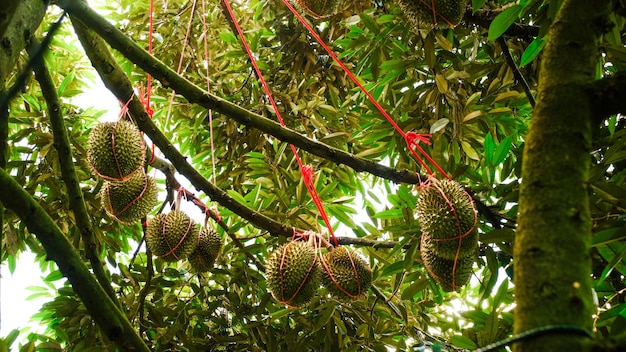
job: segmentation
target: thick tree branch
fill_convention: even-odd
[[[47,7],[47,1],[37,0],[26,0],[22,1],[12,0],[3,0],[0,15],[8,11],[6,23],[0,19],[0,41],[2,49],[0,53],[0,81],[5,82],[11,73],[14,72],[14,67],[19,57],[20,52],[25,48],[27,40],[29,40],[41,23]],[[13,7],[13,12],[10,11]]]
[[[19,217],[31,233],[35,234],[45,249],[49,259],[54,260],[62,274],[67,277],[74,290],[90,313],[91,316],[98,325],[105,336],[117,345],[121,351],[149,351],[147,346],[134,330],[127,318],[93,277],[72,245],[53,220],[30,194],[4,170],[0,168],[0,200]]]
[[[593,126],[599,126],[604,120],[612,115],[619,113],[626,114],[626,73],[621,73],[614,76],[606,77],[589,84],[587,91],[589,95],[593,113]]]
[[[81,234],[84,244],[87,257],[91,263],[94,274],[111,299],[118,304],[114,291],[110,284],[110,280],[98,255],[97,245],[94,241],[94,233],[89,213],[86,206],[74,165],[72,152],[69,139],[63,119],[61,103],[57,94],[57,90],[47,69],[44,62],[32,56],[40,49],[36,39],[32,38],[27,50],[32,60],[37,60],[34,65],[36,78],[39,83],[42,93],[46,102],[53,134],[54,146],[58,153],[58,157],[62,178],[66,187],[70,207],[74,213],[77,227]]]
[[[76,0],[60,0],[58,4],[71,14],[73,18],[78,20],[102,37],[108,44],[137,65],[157,79],[166,87],[170,87],[182,95],[190,102],[221,113],[244,125],[258,129],[275,137],[282,141],[290,143],[310,153],[337,163],[346,165],[359,172],[364,171],[388,180],[413,184],[417,184],[420,179],[419,175],[415,172],[405,169],[400,170],[381,165],[369,160],[357,157],[347,152],[308,138],[290,129],[281,127],[279,123],[249,111],[203,90],[189,81],[177,74],[166,65],[149,54],[110,23],[96,13],[83,2]]]
[[[112,56],[103,40],[91,32],[83,25],[72,18],[72,22],[85,51],[107,87],[121,101],[128,101],[128,108],[139,128],[145,132],[166,157],[174,166],[176,170],[188,179],[192,185],[206,194],[212,199],[248,221],[256,227],[264,229],[274,236],[293,236],[294,232],[304,232],[304,230],[296,229],[278,222],[236,201],[224,191],[216,187],[197,171],[156,126],[149,117],[143,105],[134,93],[131,82]],[[393,242],[380,242],[373,240],[347,237],[342,239],[343,244],[372,245],[370,246],[390,248],[394,247],[397,243]]]

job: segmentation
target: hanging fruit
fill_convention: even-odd
[[[338,247],[333,249],[324,255],[321,260],[322,266],[322,283],[327,289],[330,295],[334,298],[342,300],[354,300],[360,298],[366,294],[371,286],[372,280],[372,270],[367,261],[350,248],[344,247]]]
[[[313,298],[319,287],[320,283],[320,267],[316,251],[314,247],[305,241],[291,241],[279,247],[270,254],[265,272],[266,276],[267,286],[275,299],[289,306],[300,306],[307,303]]]
[[[116,182],[122,182],[130,178],[133,173],[143,168],[145,159],[145,149],[143,137],[137,127],[132,123],[125,120],[121,120],[116,122],[107,122],[98,124],[89,135],[87,146],[87,158],[88,162],[95,173],[106,180]]]
[[[167,261],[171,262],[186,258],[194,251],[198,244],[199,229],[195,222],[184,212],[178,210],[174,210],[166,214],[162,213],[157,215],[150,221],[146,230],[146,242],[148,247],[153,254]]]

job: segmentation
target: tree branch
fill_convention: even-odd
[[[149,54],[110,23],[96,13],[86,4],[76,0],[60,0],[59,5],[71,14],[73,18],[81,22],[100,36],[110,45],[131,61],[157,79],[166,87],[170,87],[182,95],[190,102],[221,113],[246,126],[256,128],[277,138],[282,141],[290,143],[310,153],[337,163],[346,165],[359,172],[364,171],[385,179],[398,183],[402,182],[416,185],[420,179],[420,175],[413,171],[406,169],[394,169],[354,155],[303,136],[291,129],[281,127],[279,123],[249,111],[203,90],[176,73],[160,61]]]
[[[123,351],[150,351],[135,331],[124,314],[95,280],[72,245],[53,220],[30,194],[3,169],[0,169],[0,200],[20,218],[30,232],[34,234],[41,243],[46,251],[48,258],[55,261],[63,275],[67,277],[74,290],[90,313],[91,316],[98,325],[104,335],[113,342]]]
[[[521,72],[510,52],[506,39],[501,35],[497,40],[500,45],[507,64],[513,72],[514,76],[518,82],[523,88],[528,100],[532,107],[534,107],[536,102],[529,85],[527,81]]]
[[[592,106],[591,109],[593,112],[593,126],[597,126],[601,124],[603,120],[614,114],[626,112],[626,73],[620,73],[614,76],[605,77],[589,84],[587,88],[587,92],[589,96],[589,100]]]
[[[103,40],[95,35],[73,17],[72,23],[86,53],[99,74],[105,85],[120,101],[128,101],[128,109],[140,129],[145,132],[177,170],[181,174],[187,178],[193,186],[202,191],[212,199],[248,221],[256,227],[264,229],[274,236],[282,236],[291,237],[296,232],[304,232],[304,230],[294,228],[278,222],[236,201],[224,191],[216,187],[197,171],[156,126],[149,117],[143,105],[134,93],[131,82],[112,56]],[[398,244],[392,241],[384,242],[359,238],[345,237],[340,240],[340,244],[348,244],[369,245],[381,248],[393,248]]]
[[[97,252],[97,246],[94,240],[94,233],[89,213],[85,204],[78,177],[75,170],[72,151],[63,118],[61,104],[56,89],[49,72],[43,61],[33,56],[40,50],[40,45],[34,36],[26,48],[32,60],[36,60],[34,64],[36,78],[39,83],[42,93],[46,102],[53,134],[54,146],[58,153],[58,157],[62,178],[66,187],[70,208],[74,213],[77,227],[81,234],[85,247],[86,255],[90,262],[95,276],[100,284],[114,302],[119,305],[113,289],[110,284],[110,280],[105,271]]]

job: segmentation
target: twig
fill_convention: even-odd
[[[33,36],[27,48],[32,63],[30,66],[34,66],[35,75],[47,104],[48,111],[53,134],[54,146],[58,153],[58,159],[61,171],[61,175],[66,187],[70,208],[74,214],[77,228],[81,234],[85,249],[86,255],[90,262],[95,276],[100,284],[114,302],[119,306],[115,293],[110,283],[110,279],[106,273],[98,254],[98,247],[94,240],[94,233],[92,223],[82,193],[74,165],[72,148],[63,119],[61,103],[51,76],[45,64],[39,55],[42,51],[41,45]]]
[[[518,82],[523,88],[528,100],[530,104],[534,107],[536,102],[529,85],[527,81],[521,72],[510,52],[508,45],[506,41],[503,36],[499,36],[497,40],[501,47],[504,56],[508,66],[512,69],[514,76]]]

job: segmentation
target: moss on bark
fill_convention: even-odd
[[[517,236],[514,250],[516,295],[517,301],[515,327],[516,333],[539,327],[557,324],[572,325],[591,330],[593,307],[591,285],[591,264],[590,255],[591,225],[586,182],[590,165],[591,123],[593,116],[592,105],[583,87],[594,80],[599,57],[597,41],[604,28],[604,17],[610,1],[565,0],[550,30],[541,68],[537,103],[525,145]],[[515,345],[515,351],[584,351],[584,337],[558,333],[523,341]]]

